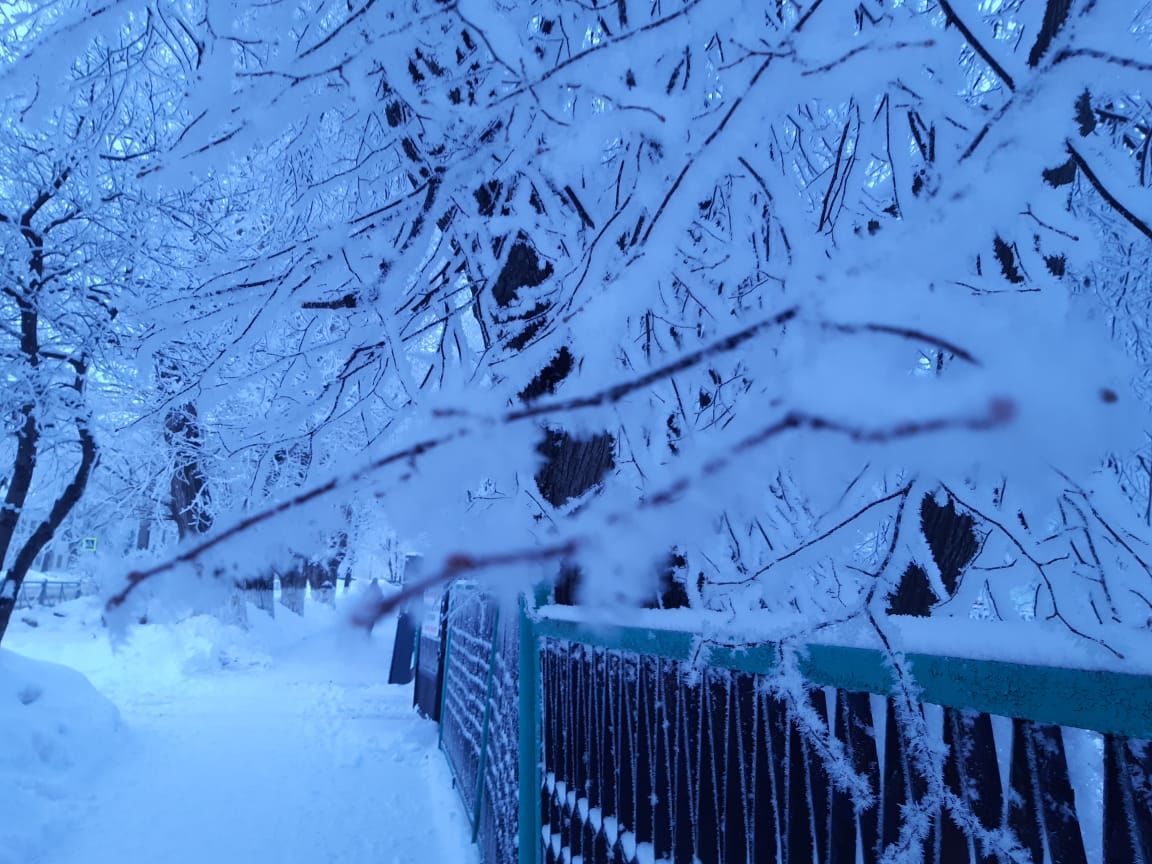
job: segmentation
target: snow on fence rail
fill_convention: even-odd
[[[485,864],[694,862],[723,864],[873,864],[897,846],[910,818],[928,825],[925,861],[937,864],[1014,861],[1059,864],[1149,864],[1152,856],[1152,677],[917,654],[906,655],[920,689],[916,709],[929,741],[910,739],[891,667],[879,650],[812,644],[798,662],[806,685],[799,695],[782,688],[778,645],[701,648],[693,633],[565,620],[544,609],[498,614],[496,603],[472,587],[452,589],[442,744],[469,808]],[[872,806],[862,807],[836,781],[860,777],[875,796]],[[916,767],[927,742],[943,751],[936,776]],[[932,786],[961,807],[926,806]],[[972,820],[963,828],[954,814],[966,809]]]

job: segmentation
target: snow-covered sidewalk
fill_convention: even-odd
[[[93,619],[99,609],[88,600],[64,608],[67,619],[39,612],[40,626],[14,625],[5,646],[21,654],[78,668],[121,710],[122,730],[105,765],[69,785],[44,823],[30,859],[45,864],[92,864],[163,861],[167,864],[221,864],[363,862],[471,864],[478,859],[468,840],[467,822],[436,743],[436,726],[412,712],[410,688],[385,685],[391,639],[387,631],[370,640],[345,630],[330,611],[309,607],[309,619],[253,620],[253,632],[246,634],[202,616],[172,627],[140,627],[115,655]],[[0,839],[0,863],[9,861]]]

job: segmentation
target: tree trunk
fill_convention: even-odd
[[[297,615],[304,615],[305,586],[307,585],[307,579],[303,571],[303,561],[297,560],[287,569],[280,573],[281,592],[280,601],[281,605]]]
[[[6,632],[24,580],[34,561],[52,538],[83,495],[97,458],[97,446],[84,417],[77,416],[76,424],[81,452],[81,458],[71,481],[55,501],[46,518],[37,525],[18,551],[11,566],[6,569],[0,582],[0,643]],[[21,493],[19,508],[12,510],[6,506],[1,515],[12,515],[12,523],[6,536],[0,531],[0,560],[4,560],[9,549],[21,508],[27,496],[27,487]],[[27,477],[29,487],[35,466],[36,443],[39,437],[35,419],[30,415],[24,429],[31,429],[32,434],[18,443],[17,463],[19,469],[20,451],[28,440],[32,442]],[[84,392],[87,368],[83,360],[71,360],[75,373],[73,387],[82,401]],[[9,488],[9,497],[15,484],[15,477]]]
[[[255,605],[257,609],[267,613],[274,618],[275,614],[274,589],[274,577],[271,571],[257,578],[246,580],[243,587],[247,600]]]
[[[310,589],[314,601],[334,607],[335,587],[335,571],[331,566],[331,562],[321,562],[313,560],[305,561],[303,568],[304,576]]]
[[[202,447],[201,434],[196,407],[191,402],[169,411],[165,419],[165,441],[173,448],[175,465],[170,482],[169,512],[176,525],[180,540],[205,533],[211,528],[210,496],[206,476],[201,466],[200,453]]]
[[[141,520],[138,530],[135,549],[145,551],[149,549],[151,544],[151,520],[146,518]]]
[[[566,432],[549,429],[537,450],[545,457],[545,463],[537,473],[535,478],[537,486],[543,497],[556,508],[563,506],[566,502],[583,494],[600,482],[608,471],[614,466],[614,438],[605,432],[586,439],[575,437]]]

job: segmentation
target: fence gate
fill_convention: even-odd
[[[469,815],[474,838],[480,845],[484,864],[514,864],[519,860],[518,813],[520,794],[519,654],[518,645],[520,631],[516,614],[502,613],[494,599],[467,583],[457,583],[450,589],[440,742]]]

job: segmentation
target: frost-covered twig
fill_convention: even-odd
[[[876,507],[899,498],[903,501],[908,495],[913,484],[909,482],[888,495],[876,499],[863,506],[828,530],[785,553],[762,567],[751,575],[748,579],[738,580],[732,583],[716,583],[720,584],[738,584],[749,581],[758,577],[779,564],[798,555],[807,549],[826,540],[834,534]]]
[[[562,561],[571,557],[578,549],[576,541],[568,541],[563,543],[493,554],[477,556],[458,554],[449,556],[439,570],[422,578],[406,584],[398,591],[382,597],[372,599],[356,608],[351,620],[354,625],[370,630],[377,622],[403,606],[412,599],[423,595],[426,591],[446,585],[456,579],[486,571],[518,566]]]
[[[585,396],[537,404],[510,410],[503,415],[503,421],[509,422],[564,413],[577,410],[611,405],[632,394],[694,367],[711,358],[734,351],[768,330],[782,327],[795,319],[799,313],[798,307],[790,307],[772,316],[756,322],[695,351],[687,353],[673,361],[635,378]],[[439,411],[440,415],[449,416],[463,412]]]
[[[1072,634],[1101,646],[1119,659],[1124,659],[1124,655],[1105,640],[1085,632],[1073,625],[1060,610],[1056,592],[1047,569],[1054,561],[1042,561],[1032,554],[1018,538],[1001,523],[959,497],[948,485],[941,484],[948,495],[971,513],[999,531],[1033,567],[1041,578],[1048,598],[1053,608],[1047,619],[1056,619]]]
[[[904,807],[898,838],[882,854],[881,862],[899,864],[907,859],[920,860],[916,848],[922,849],[938,819],[951,817],[964,834],[978,843],[982,852],[1005,864],[1032,864],[1030,856],[1009,828],[989,828],[982,823],[966,800],[949,789],[944,780],[944,761],[949,758],[957,758],[942,747],[934,746],[923,709],[920,691],[915,682],[914,674],[903,655],[894,649],[891,640],[872,611],[867,609],[868,620],[882,644],[896,684],[896,691],[888,701],[897,714],[897,730],[908,757],[910,770],[924,782],[923,794],[916,796],[914,786],[910,793],[911,800]]]
[[[806,413],[790,412],[778,421],[740,440],[731,450],[731,455],[713,458],[702,465],[699,470],[648,496],[636,505],[636,512],[658,509],[675,501],[690,488],[696,477],[716,474],[732,465],[735,456],[746,453],[787,432],[800,429],[838,434],[860,443],[884,443],[956,429],[983,430],[994,428],[1009,421],[1012,413],[995,400],[985,415],[909,420],[889,426],[877,427],[859,426]],[[419,457],[466,437],[467,430],[459,429],[439,437],[430,438],[373,460],[347,476],[335,478],[243,519],[165,561],[143,570],[130,572],[126,577],[127,585],[107,602],[110,608],[120,607],[139,584],[202,557],[205,553],[267,521],[364,479],[384,468]],[[631,517],[630,512],[618,511],[607,515],[606,520],[611,525],[626,523]],[[534,417],[519,410],[505,415],[509,422]]]
[[[148,568],[129,572],[125,578],[127,585],[109,599],[107,605],[111,609],[122,606],[137,587],[148,580],[173,570],[183,564],[194,562],[213,549],[274,518],[332,493],[343,486],[352,484],[387,466],[414,459],[468,433],[461,430],[445,436],[427,439],[374,460],[346,477],[332,479],[268,508],[243,518],[228,528],[213,534],[165,561]]]
[[[1114,192],[1106,185],[1081,152],[1069,138],[1066,142],[1066,147],[1076,166],[1097,192],[1121,218],[1151,241],[1152,239],[1152,222],[1138,215],[1120,200]]]
[[[853,323],[822,322],[820,326],[824,329],[847,334],[860,334],[864,333],[890,335],[922,345],[926,344],[952,355],[972,365],[981,366],[981,361],[966,349],[953,342],[912,327],[868,322],[859,324]]]

